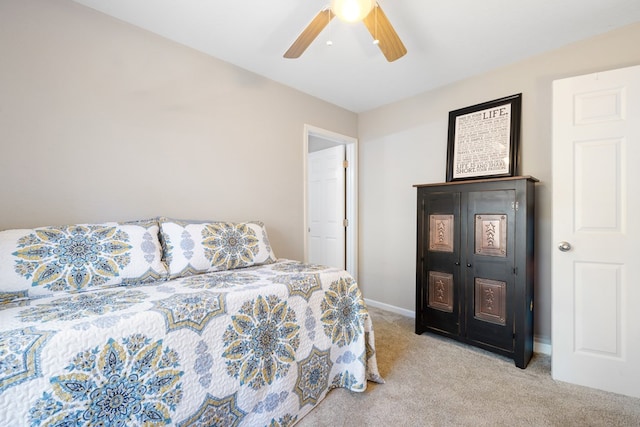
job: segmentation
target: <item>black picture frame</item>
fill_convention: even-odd
[[[478,104],[449,112],[446,182],[454,181],[515,176],[518,172],[518,152],[520,141],[520,134],[522,93]]]

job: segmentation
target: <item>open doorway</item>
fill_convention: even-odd
[[[304,157],[303,161],[304,175],[304,254],[306,262],[313,262],[319,252],[318,239],[324,234],[329,240],[333,239],[330,232],[315,232],[312,217],[319,216],[313,211],[319,206],[325,209],[329,208],[332,212],[334,218],[341,217],[340,229],[344,244],[344,267],[357,281],[357,147],[357,139],[305,124],[304,129]],[[337,180],[335,185],[342,185],[343,203],[338,203],[338,196],[331,190],[321,193],[310,179],[317,179],[317,167],[326,168],[324,187],[332,186],[331,175],[334,171],[330,171],[329,161],[317,161],[318,157],[333,157],[343,149],[345,162],[341,172],[343,176],[343,185]],[[330,219],[326,222],[335,222]]]

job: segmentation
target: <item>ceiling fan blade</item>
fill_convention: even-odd
[[[325,9],[318,13],[298,37],[284,55],[284,58],[299,58],[307,48],[335,16],[330,9]]]
[[[376,5],[363,21],[374,40],[379,40],[378,46],[388,61],[392,62],[400,58],[406,54],[407,50],[380,6],[376,2]]]

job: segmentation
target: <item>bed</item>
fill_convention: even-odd
[[[383,382],[377,370],[372,323],[357,283],[346,271],[274,257],[262,223],[237,223],[189,222],[165,220],[121,224],[81,225],[0,232],[0,319],[0,426],[119,426],[123,425],[230,426],[292,426],[318,404],[331,389],[340,387],[363,393],[369,381]],[[91,268],[73,256],[74,250],[93,263]],[[228,243],[239,243],[244,249],[229,252]],[[119,269],[116,277],[108,275],[110,269]]]

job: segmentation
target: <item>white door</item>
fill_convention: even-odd
[[[344,144],[308,154],[308,262],[345,269],[345,201],[345,171],[344,167],[345,153]]]
[[[553,89],[553,221],[552,290],[552,375],[554,379],[640,398],[640,189],[640,66],[554,81]]]

